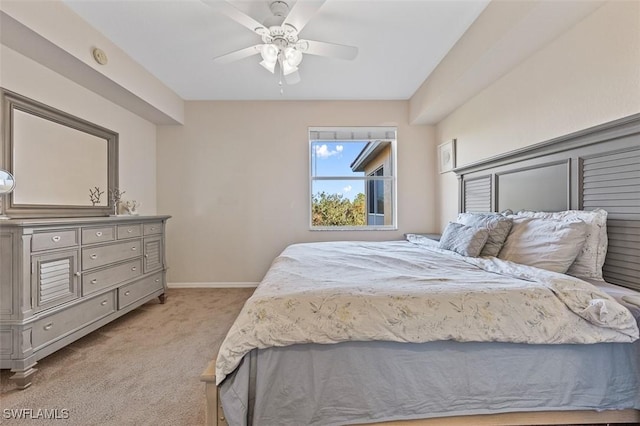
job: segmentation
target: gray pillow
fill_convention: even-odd
[[[469,226],[479,228],[488,228],[489,234],[487,241],[480,254],[482,256],[488,256],[497,257],[507,238],[512,227],[512,219],[501,214],[483,213],[460,213],[456,222]]]
[[[489,236],[489,231],[485,228],[477,228],[457,223],[449,222],[442,235],[438,247],[442,249],[453,251],[464,256],[475,257],[479,255]]]

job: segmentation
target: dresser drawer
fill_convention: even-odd
[[[107,227],[85,228],[82,229],[82,244],[90,244],[94,243],[107,242],[115,240],[115,229],[112,225]]]
[[[77,229],[68,229],[64,230],[45,232],[37,232],[32,235],[32,251],[37,251],[53,249],[76,246],[79,244],[78,231]]]
[[[162,273],[158,273],[134,283],[126,285],[118,289],[118,309],[121,309],[150,294],[158,290],[163,289],[163,284]]]
[[[113,291],[88,300],[65,310],[41,319],[34,322],[32,332],[32,340],[34,351],[46,345],[104,317],[115,311],[115,291]]]
[[[82,292],[83,296],[87,295],[102,289],[137,277],[142,274],[142,259],[137,259],[132,261],[131,261],[107,268],[84,274],[82,278]]]
[[[82,263],[83,271],[116,262],[134,258],[142,255],[142,245],[141,240],[137,239],[137,240],[126,241],[102,246],[85,248],[82,249]]]
[[[143,235],[145,236],[150,235],[161,234],[162,232],[162,222],[153,222],[151,223],[145,223],[143,226]]]
[[[129,225],[117,225],[117,238],[120,239],[139,237],[142,235],[142,224],[131,224]]]

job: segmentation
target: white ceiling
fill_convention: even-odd
[[[254,56],[229,64],[215,64],[211,58],[261,42],[259,36],[198,0],[64,0],[66,4],[185,100],[276,100],[280,99],[309,100],[381,100],[410,98],[431,72],[487,5],[490,0],[327,0],[300,34],[302,38],[356,46],[360,49],[358,57],[353,61],[306,55],[300,67],[301,83],[284,87],[284,94],[280,94],[277,77],[259,66],[259,56]],[[257,1],[232,1],[236,6],[261,23],[269,14],[269,0]]]

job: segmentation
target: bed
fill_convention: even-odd
[[[446,228],[441,243],[413,234],[403,241],[374,243],[350,242],[291,245],[278,257],[232,327],[218,355],[203,374],[207,398],[207,423],[212,424],[348,424],[419,421],[423,424],[536,424],[640,422],[640,345],[638,338],[640,271],[640,207],[637,187],[640,183],[640,116],[632,116],[455,170],[460,179],[460,213],[457,221]],[[499,257],[482,254],[490,235],[468,221],[508,217],[512,224],[499,247]],[[537,249],[531,249],[531,235],[563,236],[546,239]],[[511,215],[494,213],[508,209],[524,211]],[[598,237],[599,244],[575,244]],[[546,257],[543,248],[557,243],[553,250]],[[490,216],[467,212],[495,212]]]

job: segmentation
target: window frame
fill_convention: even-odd
[[[367,226],[369,226],[369,222],[371,215],[376,219],[381,216],[384,217],[384,181],[378,180],[367,179],[365,193],[367,203],[366,216]],[[384,176],[384,165],[380,165],[380,166],[367,175],[367,177]],[[380,206],[380,201],[379,197],[382,192],[382,206]]]
[[[310,231],[398,231],[397,202],[397,146],[398,134],[397,127],[360,126],[358,127],[308,127],[309,186],[308,197],[308,225]],[[391,225],[367,225],[355,226],[351,225],[339,226],[313,226],[313,186],[314,182],[323,180],[364,181],[365,191],[365,198],[368,185],[370,181],[378,181],[389,182],[391,186],[389,199],[391,207]],[[375,172],[382,167],[375,167],[374,175],[356,176],[313,176],[313,151],[314,143],[322,142],[333,143],[373,142],[375,141],[389,141],[391,146],[391,158],[389,163],[391,171],[389,176],[376,176]],[[393,132],[394,138],[355,137],[362,134],[376,135],[382,132]],[[334,133],[336,138],[312,138],[312,134],[322,134]],[[368,221],[368,199],[365,199],[365,221]],[[351,133],[351,138],[338,137],[337,135]]]

